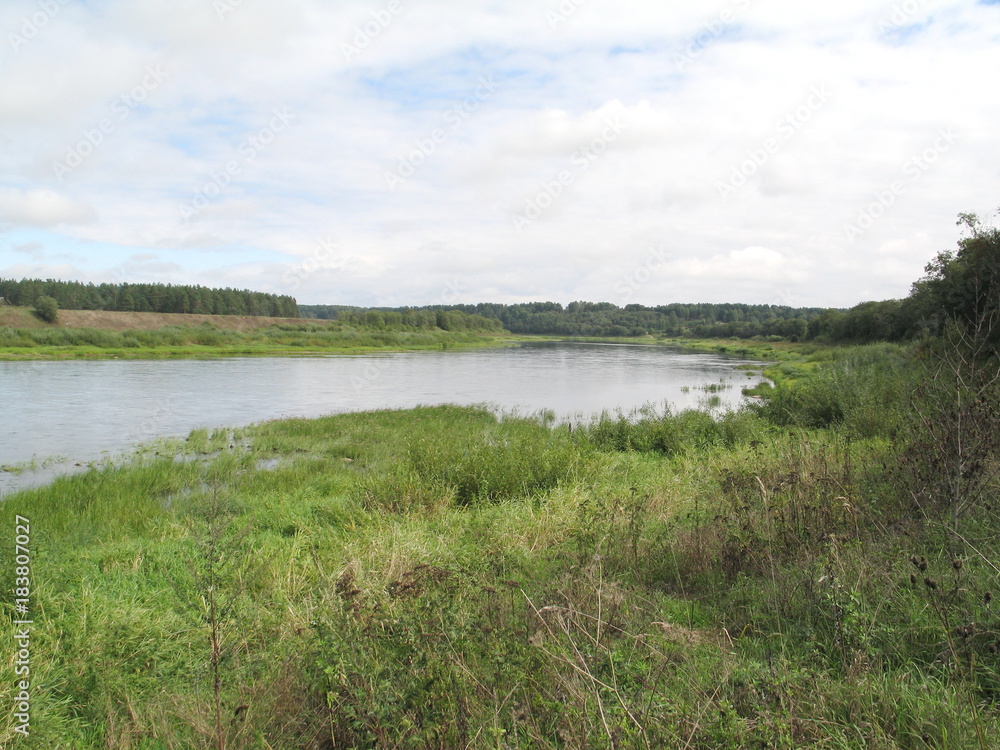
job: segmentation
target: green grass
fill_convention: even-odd
[[[829,346],[811,342],[761,341],[753,339],[703,339],[679,337],[657,339],[659,343],[702,351],[725,353],[755,359],[779,361],[789,359],[793,360],[834,348]]]
[[[351,328],[334,323],[304,323],[278,325],[243,332],[217,328],[211,325],[191,326],[169,326],[161,329],[120,331],[80,328],[0,328],[0,360],[91,358],[127,358],[303,355],[337,353],[353,354],[389,350],[434,350],[498,345],[498,337],[474,332],[451,332],[438,330],[390,331]]]
[[[0,730],[0,744],[30,748],[218,748],[282,748],[757,748],[991,748],[1000,726],[1000,623],[993,611],[1000,558],[995,512],[984,505],[964,519],[962,542],[899,491],[900,417],[887,395],[906,390],[905,352],[867,347],[832,359],[798,384],[816,391],[720,417],[646,410],[629,418],[606,415],[584,426],[551,425],[545,418],[499,417],[482,408],[449,406],[270,422],[237,430],[199,431],[128,466],[97,469],[7,497],[0,505],[0,527],[13,531],[15,514],[30,518],[32,558],[32,726],[28,740],[13,738],[11,717]],[[821,427],[807,424],[821,403],[837,405],[846,415]],[[853,393],[863,381],[876,390],[886,414]],[[13,663],[0,664],[1,683],[14,684]],[[9,565],[0,571],[5,591],[15,588]]]

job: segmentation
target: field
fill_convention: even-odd
[[[989,748],[1000,731],[1000,621],[992,609],[1000,565],[993,452],[981,461],[975,495],[949,496],[930,485],[951,454],[935,452],[950,410],[951,386],[924,368],[927,350],[881,345],[825,353],[823,363],[777,385],[761,403],[716,419],[697,412],[604,416],[585,426],[554,425],[548,416],[495,415],[482,409],[449,406],[265,423],[240,430],[197,431],[181,442],[154,446],[134,465],[98,469],[8,497],[0,506],[0,529],[30,523],[30,735],[18,747],[159,750],[169,748]],[[974,413],[957,431],[995,448]],[[10,711],[0,737],[6,747],[16,738],[18,718]],[[2,664],[2,684],[16,685],[15,659]],[[5,590],[15,590],[15,569],[0,570]]]
[[[33,315],[28,307],[0,307],[0,328],[48,328],[53,327],[73,329],[84,328],[114,331],[133,330],[153,330],[168,327],[195,326],[209,324],[219,329],[245,332],[280,324],[291,324],[302,323],[302,319],[244,316],[170,313],[118,312],[98,310],[59,310],[57,324],[48,324]]]
[[[26,308],[0,307],[0,360],[91,358],[136,358],[276,355],[280,356],[340,353],[360,353],[379,350],[436,350],[459,347],[501,345],[503,336],[467,330],[446,331],[434,328],[419,329],[354,326],[328,321],[243,316],[60,310],[56,323],[44,323]]]

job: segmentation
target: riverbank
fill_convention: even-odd
[[[546,409],[556,421],[580,421],[603,411],[628,413],[652,405],[720,407],[741,402],[741,389],[758,383],[759,376],[739,369],[747,361],[654,347],[611,347],[582,344],[520,343],[514,348],[485,347],[460,351],[371,353],[354,356],[334,356],[203,358],[0,363],[0,390],[6,395],[6,440],[0,444],[0,466],[35,466],[59,455],[66,460],[14,475],[0,471],[0,494],[49,479],[60,469],[73,470],[108,455],[131,451],[135,444],[166,436],[181,436],[198,427],[241,426],[267,419],[446,403],[488,404],[498,413],[534,414]]]
[[[785,400],[717,418],[694,412],[551,427],[539,418],[499,418],[482,408],[448,406],[269,422],[242,429],[192,432],[185,441],[162,445],[132,465],[93,470],[0,502],[0,527],[30,523],[31,737],[23,746],[132,749],[250,747],[566,747],[987,748],[1000,727],[996,702],[1000,627],[991,605],[1000,555],[994,506],[978,503],[963,516],[957,538],[935,504],[915,505],[909,492],[921,482],[913,423],[912,382],[921,376],[909,351],[860,347],[796,384],[778,386]],[[2,661],[0,680],[15,685],[14,660]],[[825,428],[803,426],[817,413],[835,415]],[[0,571],[5,591],[16,589],[11,567]],[[13,740],[13,719],[5,719],[0,742]]]
[[[763,341],[752,339],[706,339],[644,336],[608,338],[604,337],[536,336],[520,335],[511,337],[511,341],[557,341],[628,345],[664,346],[700,352],[721,354],[761,361],[761,368],[747,365],[747,369],[760,370],[769,381],[776,382],[791,381],[812,373],[824,363],[836,360],[841,352],[853,350],[851,345],[785,341]]]
[[[189,327],[207,324],[223,330],[248,331],[284,324],[302,324],[306,319],[248,316],[172,313],[126,312],[95,310],[59,310],[57,322],[48,323],[40,319],[27,307],[1,306],[0,311],[0,328],[47,329],[93,329],[111,331],[140,330],[153,330],[170,327]]]
[[[51,359],[192,358],[227,356],[292,356],[334,354],[360,354],[378,351],[413,351],[515,345],[520,342],[561,341],[591,343],[657,345],[729,354],[787,366],[768,372],[771,379],[795,374],[798,366],[825,360],[816,353],[831,349],[814,343],[768,342],[745,340],[658,338],[652,336],[607,338],[591,337],[514,335],[507,332],[447,331],[435,328],[414,330],[355,326],[324,320],[215,315],[62,310],[56,323],[45,323],[26,308],[0,307],[0,361]]]
[[[333,321],[236,316],[60,310],[58,323],[45,324],[26,308],[0,308],[0,360],[16,361],[49,359],[184,358],[248,356],[293,356],[335,354],[360,354],[377,351],[418,351],[505,345],[504,335],[474,331],[447,331],[435,328],[411,330],[348,327]]]

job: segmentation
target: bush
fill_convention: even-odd
[[[593,445],[603,451],[632,451],[657,453],[668,456],[676,455],[690,449],[701,449],[715,444],[721,436],[718,424],[708,413],[688,409],[674,415],[668,408],[661,413],[650,407],[645,407],[631,415],[619,414],[612,416],[604,412],[588,429],[588,436]]]
[[[51,323],[56,322],[58,315],[58,302],[53,298],[46,295],[41,295],[36,299],[34,311],[36,315],[44,321]]]
[[[759,391],[764,400],[754,407],[762,417],[778,426],[794,426],[808,429],[836,427],[857,438],[894,435],[907,421],[910,409],[910,395],[919,381],[920,374],[911,349],[891,344],[871,344],[839,350],[832,361],[817,363],[813,372],[793,379],[792,368],[788,368],[787,379],[779,378],[776,387]]]
[[[398,512],[457,504],[467,506],[527,498],[575,481],[588,472],[593,453],[583,441],[575,440],[567,429],[551,429],[537,418],[506,415],[501,419],[484,407],[441,406],[416,408],[413,419],[391,414],[384,419],[406,419],[406,440],[397,439],[396,427],[363,438],[371,453],[360,458],[366,468],[355,487],[355,498],[368,508]]]

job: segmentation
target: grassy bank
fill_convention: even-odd
[[[863,348],[795,384],[782,384],[759,406],[715,420],[696,412],[603,418],[585,427],[552,426],[543,418],[498,417],[480,408],[439,407],[273,422],[233,431],[199,431],[140,464],[65,478],[0,502],[0,526],[14,532],[17,514],[31,521],[31,735],[18,739],[12,711],[0,735],[4,746],[39,748],[658,748],[993,748],[998,722],[1000,622],[992,611],[1000,558],[994,502],[975,502],[954,532],[945,507],[914,492],[930,459],[919,454],[919,428],[906,379],[922,377],[912,351]],[[0,669],[2,684],[15,685],[14,660]],[[0,570],[5,590],[15,589],[14,568]],[[877,403],[857,394],[862,382],[878,396]]]
[[[195,327],[206,323],[220,329],[247,331],[268,327],[274,325],[301,323],[302,319],[258,316],[220,315],[188,313],[163,313],[60,309],[57,313],[57,321],[50,323],[44,321],[28,307],[0,306],[0,328],[62,328],[77,329],[82,328],[114,331],[135,330],[152,330],[170,327]]]
[[[45,325],[23,310],[7,308],[0,311],[0,360],[95,358],[132,358],[327,354],[393,350],[437,350],[453,348],[496,345],[500,339],[497,335],[470,331],[418,330],[385,330],[348,326],[334,322],[228,316],[177,315],[152,313],[115,313],[95,311],[60,311],[61,323]],[[21,325],[27,317],[35,320],[32,326]],[[77,328],[76,323],[91,324]]]
[[[851,346],[822,344],[813,342],[767,341],[752,339],[706,339],[679,337],[656,337],[649,335],[638,337],[603,337],[537,336],[518,335],[509,337],[514,341],[558,341],[592,343],[648,345],[668,346],[694,351],[728,355],[736,357],[758,360],[765,363],[763,369],[768,378],[774,381],[792,380],[813,373],[822,363],[836,359],[838,351],[851,351]]]
[[[651,336],[605,338],[513,335],[504,333],[432,328],[410,329],[388,326],[374,327],[330,321],[219,315],[116,312],[88,310],[60,310],[57,323],[45,323],[27,308],[0,307],[0,360],[92,358],[133,358],[326,354],[331,353],[360,353],[382,350],[431,350],[513,344],[518,342],[557,341],[675,346],[700,351],[725,353],[784,365],[766,373],[773,379],[810,370],[829,348],[814,344],[710,339],[664,339]]]

